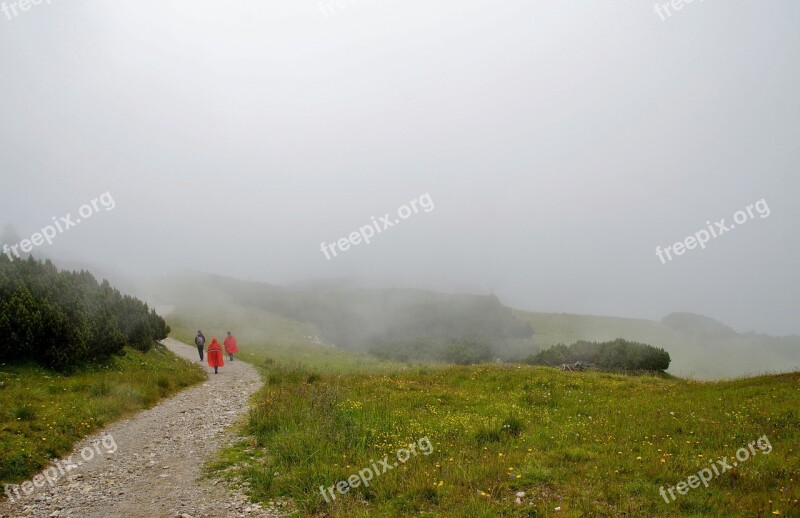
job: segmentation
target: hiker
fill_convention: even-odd
[[[195,343],[197,347],[201,363],[203,361],[204,355],[204,349],[206,340],[201,330],[198,330],[197,335],[195,339]]]
[[[218,374],[218,368],[224,365],[224,358],[221,345],[218,342],[216,338],[213,338],[211,343],[208,348],[208,365],[214,368],[215,374]]]
[[[238,352],[238,348],[236,339],[229,330],[225,339],[224,340],[224,345],[225,351],[229,356],[230,361],[233,361],[233,355]]]

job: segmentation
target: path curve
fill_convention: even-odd
[[[242,493],[227,490],[225,482],[202,479],[202,467],[223,445],[235,440],[235,422],[248,411],[248,398],[263,385],[257,371],[244,361],[227,361],[217,376],[203,363],[209,375],[207,382],[190,388],[131,418],[113,423],[100,432],[77,443],[71,455],[72,469],[66,456],[57,463],[63,474],[57,470],[53,487],[46,484],[14,502],[8,500],[0,502],[0,517],[157,518],[279,517],[279,511],[263,509],[258,504],[250,504]],[[199,359],[196,348],[171,339],[161,342],[176,354],[197,363]],[[83,461],[81,453],[90,460]]]

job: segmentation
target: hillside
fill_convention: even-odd
[[[700,379],[717,379],[776,372],[787,372],[800,369],[800,337],[772,337],[765,335],[739,334],[723,324],[703,316],[687,314],[674,314],[667,316],[662,322],[639,319],[514,311],[519,317],[528,320],[535,330],[533,341],[538,348],[545,349],[559,343],[570,344],[580,340],[608,341],[621,337],[663,348],[671,354],[672,362],[669,372],[675,375],[694,377]]]
[[[298,344],[314,347],[322,343],[361,352],[377,349],[402,350],[394,358],[404,362],[414,348],[433,346],[468,335],[483,335],[491,349],[490,358],[514,363],[559,343],[570,344],[580,340],[609,341],[619,338],[648,344],[667,350],[673,360],[668,373],[702,379],[718,379],[800,369],[800,337],[770,337],[765,335],[739,334],[727,326],[707,317],[682,313],[669,314],[663,321],[513,310],[504,306],[494,297],[441,294],[427,291],[365,288],[349,282],[307,283],[289,289],[261,283],[240,281],[218,276],[191,273],[160,280],[147,295],[154,303],[177,304],[180,312],[173,318],[182,318],[188,328],[212,324],[220,328],[233,327],[249,338],[279,337],[285,354]],[[421,355],[417,360],[430,360],[429,355]],[[421,343],[418,338],[431,339]]]
[[[233,307],[249,313],[253,311],[311,325],[325,343],[356,351],[367,351],[377,346],[392,348],[397,344],[421,338],[427,339],[432,347],[445,347],[450,342],[468,337],[477,339],[489,349],[491,359],[525,358],[533,346],[531,326],[493,296],[446,294],[423,290],[366,288],[339,283],[315,283],[300,285],[291,289],[260,283],[245,282],[212,275],[189,273],[157,281],[148,297],[157,305],[167,304],[208,314],[224,311],[231,314]]]
[[[386,372],[402,368],[402,364],[380,360],[370,355],[334,347],[321,341],[318,330],[310,324],[267,313],[259,309],[230,305],[210,306],[204,303],[178,307],[166,317],[173,329],[171,336],[186,343],[192,343],[197,329],[201,327],[206,337],[223,337],[228,329],[233,331],[240,345],[240,358],[258,365],[268,361],[270,365],[276,362],[291,365],[300,365],[317,372],[340,373],[359,371]]]
[[[737,516],[798,515],[800,466],[796,452],[800,429],[796,405],[800,392],[799,373],[713,382],[645,376],[562,372],[550,368],[519,365],[419,366],[380,361],[358,352],[332,346],[319,339],[315,325],[268,313],[260,308],[217,303],[211,308],[198,299],[177,309],[167,317],[176,334],[190,340],[198,322],[220,335],[228,326],[238,330],[245,357],[260,367],[267,384],[253,400],[254,409],[241,429],[242,441],[226,449],[208,468],[211,475],[245,487],[257,502],[273,502],[296,515],[341,517],[398,516],[655,516],[712,515]],[[699,333],[724,329],[706,319],[676,315],[663,322],[570,315],[513,312],[530,322],[540,343],[640,334],[651,340],[704,340],[687,334],[701,324]],[[680,494],[676,486],[699,472],[709,484]],[[733,459],[738,454],[745,460],[715,475],[708,466]],[[367,476],[367,471],[381,459],[385,467]],[[687,329],[674,328],[687,320]]]

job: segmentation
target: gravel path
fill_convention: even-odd
[[[228,490],[224,482],[202,480],[202,466],[224,445],[236,439],[231,427],[248,409],[248,399],[261,385],[260,377],[252,366],[242,361],[227,361],[217,376],[204,364],[210,378],[205,383],[188,389],[154,407],[131,418],[111,424],[103,432],[80,441],[71,454],[44,472],[56,481],[52,487],[43,479],[37,479],[43,487],[36,487],[28,497],[20,490],[21,498],[13,502],[9,500],[0,502],[0,518],[24,516],[43,517],[105,518],[120,517],[130,518],[278,517],[281,513],[248,503],[243,494]],[[199,362],[196,348],[168,338],[163,344],[180,356]]]

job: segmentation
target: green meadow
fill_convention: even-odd
[[[174,355],[161,346],[156,346],[146,354],[127,347],[124,356],[115,356],[102,364],[82,367],[67,374],[53,371],[31,363],[0,366],[0,484],[18,483],[42,469],[50,460],[69,452],[75,442],[101,428],[106,424],[157,404],[160,400],[207,378],[202,369]]]
[[[592,372],[570,373],[550,368],[517,365],[429,366],[386,362],[309,341],[316,331],[307,324],[262,313],[257,315],[239,311],[219,315],[220,321],[204,320],[215,333],[229,326],[247,326],[246,341],[238,337],[246,358],[261,368],[266,384],[254,398],[252,411],[241,427],[242,440],[226,450],[209,468],[210,475],[227,479],[231,485],[244,484],[254,501],[280,502],[296,516],[366,517],[371,516],[755,516],[800,515],[800,410],[800,373],[711,382],[680,379],[669,376],[629,376]],[[769,454],[758,452],[733,469],[667,503],[658,491],[675,485],[764,436],[772,447]],[[418,455],[368,482],[326,500],[319,487],[328,488],[408,446],[426,436],[434,449],[430,455]],[[191,342],[196,314],[189,310],[169,318],[175,335]]]
[[[248,482],[254,498],[265,501],[288,498],[302,516],[547,516],[559,509],[564,516],[659,516],[674,515],[763,516],[774,513],[798,515],[800,491],[800,416],[796,405],[800,397],[800,374],[715,383],[701,383],[646,377],[629,377],[591,373],[570,374],[547,368],[478,366],[415,370],[392,375],[360,374],[318,377],[305,371],[279,368],[267,369],[268,385],[258,396],[245,431],[252,439],[227,452],[219,468],[238,467],[234,472]],[[318,487],[328,487],[420,438],[429,437],[435,451],[430,455],[413,457],[404,465],[327,503]],[[732,458],[737,450],[766,435],[773,451],[754,455],[749,461],[668,504],[659,494],[659,486],[673,486],[717,459]]]

